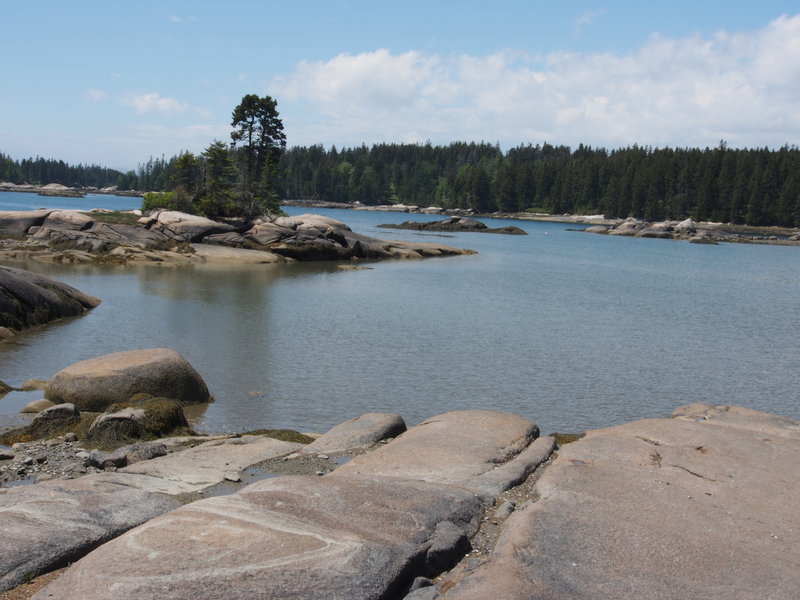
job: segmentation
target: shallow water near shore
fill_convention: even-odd
[[[484,408],[516,412],[536,421],[544,432],[586,430],[640,418],[664,416],[683,403],[737,404],[800,419],[796,377],[800,364],[800,249],[793,247],[734,245],[705,246],[671,241],[588,235],[568,230],[576,225],[484,219],[490,227],[517,225],[530,235],[438,234],[379,229],[377,224],[438,219],[434,216],[359,211],[286,208],[288,213],[317,212],[346,222],[356,231],[381,238],[429,240],[477,250],[479,255],[422,260],[361,263],[368,270],[342,270],[334,263],[282,265],[161,267],[150,265],[115,267],[46,264],[32,261],[15,264],[59,279],[104,301],[87,315],[24,334],[0,346],[0,379],[17,386],[28,378],[48,378],[68,364],[105,353],[151,347],[171,347],[182,353],[204,377],[216,399],[197,419],[206,430],[242,431],[264,427],[319,431],[368,411],[399,412],[411,424],[438,413],[465,408]],[[42,393],[12,393],[0,399],[0,414],[11,414]],[[30,206],[47,205],[48,198],[32,197]]]

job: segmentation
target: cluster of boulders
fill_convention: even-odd
[[[44,407],[27,426],[1,434],[0,442],[6,445],[40,439],[57,439],[70,442],[69,435],[93,447],[112,449],[131,442],[192,433],[182,409],[184,405],[210,402],[213,398],[201,376],[180,354],[170,349],[149,349],[111,354],[79,362],[56,373],[44,386],[44,400],[32,403]]]
[[[583,230],[589,233],[648,238],[686,240],[692,243],[709,244],[716,244],[720,242],[759,243],[778,243],[795,244],[800,242],[800,234],[791,235],[780,238],[776,235],[749,235],[728,231],[719,225],[698,223],[689,218],[680,222],[670,221],[651,223],[630,219],[613,226],[599,225],[593,225]]]
[[[518,235],[527,235],[526,231],[514,226],[506,226],[498,228],[489,228],[485,223],[469,217],[452,216],[443,220],[435,221],[406,221],[400,224],[383,224],[378,226],[384,228],[399,229],[419,231],[452,232],[475,232]]]
[[[308,214],[295,217],[280,217],[249,222],[238,220],[217,221],[176,211],[158,210],[131,220],[131,213],[125,218],[108,217],[108,211],[39,210],[22,212],[0,212],[0,237],[4,237],[2,254],[10,257],[33,256],[72,262],[104,261],[108,262],[149,261],[187,262],[229,261],[270,263],[315,260],[335,260],[401,258],[416,258],[468,253],[472,252],[439,244],[385,241],[355,233],[346,225],[334,219]]]

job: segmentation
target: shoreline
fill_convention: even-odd
[[[728,405],[690,404],[677,407],[671,414],[588,431],[577,440],[541,436],[537,424],[512,413],[473,409],[443,413],[410,427],[394,413],[368,413],[337,425],[309,443],[284,442],[255,432],[238,436],[164,438],[126,449],[127,465],[111,466],[111,458],[81,449],[74,441],[55,437],[36,447],[19,445],[20,465],[46,465],[44,452],[77,456],[85,471],[77,476],[0,489],[1,506],[11,510],[4,541],[15,540],[14,551],[5,561],[0,598],[78,597],[93,582],[91,598],[105,598],[112,589],[121,598],[196,598],[200,588],[176,589],[163,576],[180,573],[199,578],[206,598],[253,595],[321,597],[333,589],[337,596],[359,598],[366,585],[403,600],[467,600],[493,593],[513,597],[511,590],[549,591],[548,597],[596,598],[598,588],[628,591],[624,596],[699,597],[725,590],[771,589],[776,598],[791,598],[799,580],[794,559],[798,545],[790,499],[798,491],[791,458],[800,446],[800,423],[782,416]],[[100,544],[85,543],[86,522],[102,532]],[[673,568],[675,555],[690,563],[691,571]],[[319,555],[320,538],[338,551]],[[93,508],[99,503],[113,511],[113,521]],[[355,577],[341,578],[342,561]],[[236,549],[219,540],[238,539]],[[60,571],[67,555],[72,565]],[[410,519],[412,534],[401,525]],[[375,552],[385,560],[376,566]],[[120,585],[134,580],[137,588]]]
[[[291,207],[372,211],[377,212],[396,212],[412,214],[420,214],[513,220],[561,223],[595,226],[616,227],[625,223],[634,223],[644,228],[663,223],[675,227],[683,221],[672,221],[654,222],[631,218],[607,218],[602,215],[553,215],[523,212],[505,213],[500,212],[488,213],[475,212],[468,209],[446,209],[439,207],[422,207],[411,205],[383,205],[371,206],[341,203],[289,200],[285,200],[280,204]],[[731,239],[723,240],[732,243],[756,243],[770,245],[800,245],[796,240],[781,239],[800,235],[800,228],[776,226],[764,226],[740,225],[728,223],[695,221],[694,223],[698,229],[721,232]],[[738,235],[741,239],[732,239]]]
[[[43,186],[28,184],[15,184],[7,182],[0,182],[0,192],[14,192],[34,194],[46,197],[65,197],[69,198],[84,197],[88,194],[107,195],[126,197],[142,197],[144,193],[134,190],[117,190],[115,186],[105,188],[85,187],[71,187],[58,184],[50,184]]]
[[[474,251],[429,241],[401,241],[380,239],[354,232],[344,222],[313,214],[245,221],[238,219],[214,220],[177,211],[155,210],[144,215],[138,210],[131,211],[42,209],[27,211],[0,211],[0,260],[39,259],[57,262],[125,264],[131,262],[162,264],[265,264],[316,261],[367,261],[395,258],[409,259],[474,254]]]

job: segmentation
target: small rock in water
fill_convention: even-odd
[[[238,472],[226,472],[224,476],[225,481],[236,482],[241,482],[241,478]]]

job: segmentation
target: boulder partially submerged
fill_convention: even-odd
[[[32,327],[42,325],[61,318],[80,315],[97,306],[100,300],[56,280],[30,271],[10,267],[0,266],[0,326],[13,333]]]
[[[194,404],[211,402],[212,397],[202,377],[178,352],[165,348],[114,353],[78,362],[56,373],[49,381],[45,391],[45,398],[57,403],[73,403],[79,410],[102,411],[113,404],[126,403],[135,395],[140,394],[175,400],[182,404]]]

